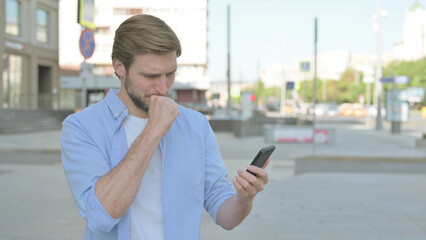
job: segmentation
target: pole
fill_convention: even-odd
[[[11,55],[8,55],[9,59],[8,58],[9,64],[7,70],[7,106],[8,108],[12,108],[14,107],[12,103],[11,102],[11,87],[10,74],[11,76],[10,71],[10,58],[9,56]]]
[[[425,40],[424,26],[422,23],[422,49],[421,58],[424,58],[425,48],[424,46]]]
[[[281,72],[282,74],[282,85],[281,89],[280,106],[280,112],[281,116],[285,116],[286,114],[286,80],[285,69],[284,66]]]
[[[285,71],[283,68],[282,72],[283,76],[283,82],[282,86],[281,91],[280,112],[281,115],[284,116],[286,115],[286,83],[285,75]]]
[[[325,103],[327,98],[326,89],[326,81],[327,80],[323,79],[323,83],[322,94],[322,99]]]
[[[390,97],[387,95],[386,94],[387,103],[389,100],[390,106],[389,110],[390,108],[391,113],[389,113],[391,117],[391,133],[393,134],[400,133],[401,129],[401,123],[396,117],[397,114],[395,110],[398,106],[394,106],[395,103],[397,103],[397,91],[394,73],[392,76],[392,91],[387,91],[387,93],[391,92]]]
[[[228,3],[227,8],[227,84],[228,98],[226,110],[228,116],[230,116],[232,115],[231,88],[231,66],[230,59],[231,61],[230,50],[230,6]]]
[[[366,96],[367,110],[368,111],[370,110],[371,102],[371,84],[369,83],[365,84],[367,85],[366,88],[367,88],[366,92]],[[367,125],[371,124],[370,123],[370,114],[367,114]]]
[[[378,0],[378,4],[377,23],[377,59],[376,72],[376,76],[374,90],[374,96],[375,104],[377,107],[376,126],[376,130],[379,130],[383,129],[382,123],[381,108],[382,82],[381,84],[380,79],[382,76],[381,55],[381,4],[381,0]]]
[[[82,72],[83,70],[82,79],[81,97],[81,109],[83,110],[86,106],[87,105],[86,100],[86,95],[87,91],[86,84],[86,75],[85,71],[88,71],[85,69],[81,69]],[[85,59],[81,67],[83,68],[87,68],[86,63],[86,59]]]
[[[314,42],[314,78],[313,97],[313,155],[317,154],[316,153],[315,138],[315,134],[316,128],[315,130],[316,112],[316,104],[317,98],[316,94],[317,88],[317,42],[318,38],[317,35],[318,21],[317,17],[315,17]]]
[[[315,17],[315,30],[314,47],[314,79],[313,96],[314,116],[315,118],[315,108],[317,100],[316,92],[317,90],[317,17]]]

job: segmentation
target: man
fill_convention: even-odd
[[[148,15],[135,15],[122,23],[116,31],[112,54],[113,69],[121,82],[120,90],[111,89],[104,100],[78,113],[71,115],[64,121],[61,138],[63,166],[78,210],[87,223],[83,239],[199,239],[203,207],[207,210],[215,222],[224,228],[229,230],[241,223],[251,210],[255,195],[263,189],[268,180],[266,170],[252,166],[248,169],[258,177],[240,169],[233,185],[226,180],[227,172],[220,154],[216,140],[208,121],[202,114],[178,105],[171,99],[166,96],[174,81],[177,68],[176,58],[181,54],[180,42],[171,28],[158,18]]]

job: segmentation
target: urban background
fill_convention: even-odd
[[[122,21],[135,14],[151,14],[162,18],[178,34],[184,51],[179,58],[176,79],[168,95],[180,104],[201,112],[207,116],[215,133],[231,180],[238,169],[244,169],[261,147],[274,144],[277,148],[268,167],[271,181],[255,203],[254,211],[244,223],[232,232],[221,231],[207,216],[203,216],[202,239],[383,239],[426,239],[425,196],[426,168],[426,0],[395,1],[385,0],[340,1],[336,0],[265,1],[207,0],[0,0],[0,149],[0,239],[79,239],[84,231],[84,220],[79,217],[70,194],[61,165],[59,139],[62,122],[68,115],[103,100],[109,89],[121,87],[111,67],[111,52],[115,30]]]

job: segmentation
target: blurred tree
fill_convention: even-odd
[[[341,76],[337,82],[336,87],[337,89],[336,96],[335,96],[338,103],[359,103],[359,97],[361,94],[365,94],[366,90],[366,85],[359,79],[362,79],[362,74],[358,73],[353,69],[347,69]]]
[[[384,68],[383,75],[389,77],[393,75],[397,76],[398,75],[407,75],[410,79],[408,86],[419,87],[426,87],[426,57],[417,61],[394,61],[389,64]]]
[[[300,85],[300,93],[299,91],[300,96],[302,96],[303,101],[307,103],[312,103],[314,100],[314,81],[312,78],[311,80],[307,80],[302,82]],[[327,97],[326,102],[328,102],[334,98],[335,98],[335,94],[331,93],[335,91],[333,86],[335,81],[331,80],[330,79],[327,83],[326,89],[327,93]],[[317,103],[322,101],[322,86],[323,82],[321,79],[317,78],[317,92],[316,90]]]
[[[384,68],[383,73],[384,76],[389,77],[393,75],[396,76],[401,75],[405,75],[409,77],[409,83],[406,85],[397,85],[398,88],[401,89],[408,87],[419,87],[426,88],[426,58],[415,61],[394,61],[390,63]],[[384,88],[385,87],[389,89],[392,87],[391,84],[385,84]],[[426,105],[426,97],[424,99],[423,105]]]
[[[339,100],[338,96],[339,92],[337,86],[338,82],[333,80],[328,80],[327,82],[327,86],[326,90],[327,94],[327,102],[339,102]]]
[[[275,87],[265,88],[263,81],[260,78],[256,84],[255,84],[253,89],[252,90],[256,97],[256,100],[259,106],[263,106],[263,105],[265,101],[268,97],[275,97],[279,99],[281,95],[281,88],[279,87]]]

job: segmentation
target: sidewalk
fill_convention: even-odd
[[[59,139],[60,137],[60,133],[59,129],[54,131],[47,131],[26,133],[16,134],[0,134],[0,152],[60,152],[60,143]]]
[[[215,225],[207,214],[203,215],[202,239],[304,239],[308,240],[327,239],[367,239],[426,239],[426,192],[423,188],[426,184],[426,174],[326,173],[310,173],[299,175],[294,174],[298,158],[331,158],[342,161],[354,159],[393,161],[426,161],[426,149],[414,147],[417,132],[405,131],[393,136],[388,129],[380,131],[372,130],[360,125],[350,128],[336,125],[336,144],[326,144],[274,143],[277,148],[273,155],[271,165],[267,167],[271,180],[264,191],[256,199],[252,213],[241,225],[232,231],[228,232]],[[7,194],[0,194],[0,216],[0,239],[80,239],[84,226],[84,221],[79,218],[68,188],[59,159],[54,165],[0,164],[0,191]],[[225,163],[230,173],[229,180],[233,179],[237,169],[244,169],[250,162],[261,147],[272,144],[265,142],[262,136],[242,138],[234,138],[231,133],[217,132],[217,138]],[[59,131],[42,132],[13,135],[0,135],[0,153],[60,153]]]

